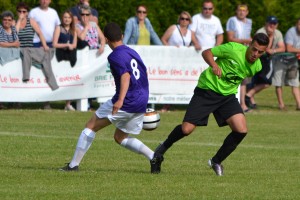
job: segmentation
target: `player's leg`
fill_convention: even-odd
[[[155,152],[162,155],[176,142],[183,138],[183,137],[187,136],[193,132],[193,131],[196,127],[195,125],[188,122],[184,122],[181,124],[176,126],[163,143],[158,146]]]
[[[223,174],[223,168],[221,164],[236,148],[244,138],[246,136],[247,132],[246,120],[244,114],[240,113],[239,113],[232,116],[228,119],[226,121],[229,125],[232,131],[225,139],[221,147],[209,162],[209,165],[213,168],[215,172],[218,176],[222,176]]]
[[[296,110],[300,110],[300,92],[299,87],[296,87],[292,86],[292,93],[294,97],[296,102],[296,107],[297,105]]]
[[[283,99],[283,90],[281,86],[276,86],[275,89],[276,94],[278,102],[278,105],[280,110],[284,110],[285,109],[285,105]]]
[[[95,113],[91,119],[87,122],[86,127],[81,133],[78,139],[77,145],[74,154],[73,158],[69,164],[65,167],[67,169],[62,168],[62,170],[69,171],[74,169],[78,169],[78,167],[83,157],[86,153],[90,147],[95,137],[95,133],[99,130],[111,124],[111,122],[106,118],[98,118]]]
[[[129,137],[128,134],[117,128],[115,131],[114,138],[116,142],[127,149],[136,153],[144,155],[148,160],[151,160],[153,157],[154,153],[151,149],[138,139],[137,138]]]
[[[222,126],[229,125],[232,131],[225,139],[222,145],[214,156],[209,161],[210,166],[215,172],[219,176],[223,176],[223,168],[221,164],[236,148],[246,135],[247,129],[246,120],[242,109],[239,104],[238,100],[236,99],[235,95],[231,95],[224,98],[224,103],[213,113],[215,118],[217,122],[220,127]]]
[[[216,95],[216,94],[209,91],[198,88],[196,88],[193,96],[189,104],[185,115],[182,124],[175,127],[169,135],[165,141],[156,148],[154,156],[154,161],[157,157],[158,162],[152,162],[151,166],[153,173],[160,173],[161,163],[163,160],[163,156],[168,149],[176,142],[189,135],[193,132],[197,125],[203,125],[203,126],[207,125],[209,114],[216,108],[218,103],[217,103],[209,97]]]

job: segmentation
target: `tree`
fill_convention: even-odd
[[[126,20],[135,14],[135,9],[137,5],[144,4],[149,8],[148,16],[154,28],[160,37],[161,36],[170,25],[177,23],[177,17],[183,10],[187,11],[192,15],[201,12],[201,1],[197,0],[192,0],[188,1],[184,0],[166,0],[162,1],[158,0],[143,0],[139,1],[135,0],[119,0],[115,1],[99,0],[96,1],[92,0],[90,2],[92,7],[98,10],[99,14],[99,24],[102,29],[106,23],[114,21],[120,25],[124,31]],[[253,22],[253,28],[252,33],[254,33],[265,24],[266,17],[270,15],[274,15],[278,17],[279,21],[279,29],[284,35],[288,28],[295,24],[299,14],[300,4],[300,0],[246,0],[244,1],[249,7],[249,18],[251,18]],[[229,17],[235,15],[236,6],[242,2],[239,0],[214,0],[215,10],[214,14],[219,17],[225,30],[226,23]],[[77,4],[80,0],[52,0],[51,6],[60,14],[67,9]],[[10,10],[16,14],[16,6],[21,0],[1,0],[0,11]],[[32,8],[39,5],[39,0],[22,0],[25,2]]]

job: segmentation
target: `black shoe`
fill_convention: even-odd
[[[78,166],[74,166],[72,169],[69,165],[71,163],[66,163],[66,166],[63,167],[58,170],[63,171],[78,171],[79,169],[79,167]]]
[[[150,160],[151,169],[151,173],[154,174],[159,174],[161,170],[161,163],[163,162],[164,158],[161,154],[154,153],[154,156],[152,160]]]
[[[249,96],[245,95],[245,103],[248,108],[252,108],[252,105],[251,100]]]
[[[222,176],[224,175],[223,170],[223,166],[220,164],[215,163],[211,160],[213,159],[209,159],[208,163],[209,167],[213,169],[217,176]]]

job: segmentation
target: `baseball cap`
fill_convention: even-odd
[[[271,23],[276,24],[278,23],[278,21],[277,17],[273,16],[268,16],[266,20],[267,23]]]

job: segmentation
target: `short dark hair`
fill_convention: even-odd
[[[145,8],[146,12],[148,10],[146,6],[147,5],[141,4],[136,7],[136,12],[138,12],[138,9],[141,7]]]
[[[8,10],[4,11],[3,11],[1,15],[2,19],[5,17],[12,17],[10,18],[14,19],[14,16],[12,12]]]
[[[104,27],[104,36],[111,42],[116,42],[121,40],[122,38],[122,31],[120,27],[117,23],[113,22],[109,23]]]
[[[214,4],[213,0],[203,0],[202,5],[204,5],[206,3],[212,3],[214,6]]]
[[[28,12],[30,10],[29,6],[24,2],[19,2],[17,5],[16,9],[19,10],[21,8],[23,8],[27,10]]]
[[[268,46],[269,42],[269,38],[266,34],[262,33],[258,33],[256,34],[255,34],[253,38],[252,43],[256,41],[259,45]]]

